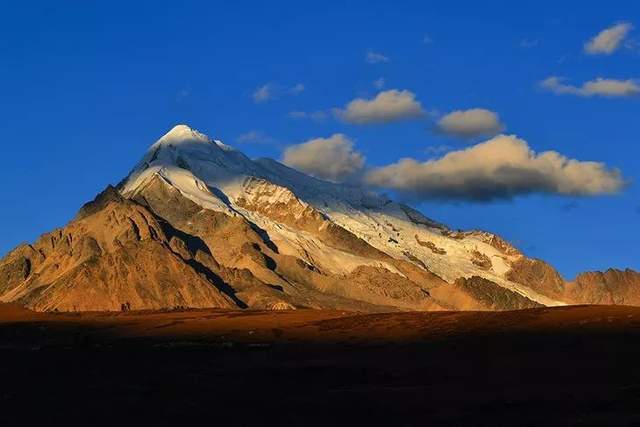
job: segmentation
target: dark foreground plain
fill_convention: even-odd
[[[605,306],[581,306],[505,312],[456,312],[368,314],[305,310],[278,312],[201,310],[175,312],[129,313],[38,314],[10,305],[0,306],[0,412],[2,425],[213,425],[230,422],[234,425],[394,425],[622,425],[640,423],[640,308]]]

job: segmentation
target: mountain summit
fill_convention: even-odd
[[[409,207],[359,187],[318,180],[270,159],[251,160],[244,154],[185,125],[178,125],[154,143],[125,179],[115,187],[110,186],[82,208],[74,220],[62,228],[41,236],[36,243],[19,246],[0,261],[0,302],[16,302],[36,310],[82,311],[87,310],[158,309],[181,307],[257,308],[265,309],[327,308],[369,311],[412,310],[500,310],[579,303],[640,304],[639,273],[611,271],[581,275],[573,282],[566,282],[552,267],[540,260],[531,259],[496,235],[480,231],[456,232]]]

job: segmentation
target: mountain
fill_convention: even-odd
[[[108,187],[93,200],[85,205],[68,225],[41,236],[35,243],[18,246],[0,261],[0,302],[15,302],[36,310],[82,311],[95,310],[160,309],[179,307],[253,308],[265,309],[326,308],[365,311],[421,310],[501,310],[580,303],[640,304],[638,272],[585,273],[569,283],[544,261],[529,258],[497,235],[482,231],[455,231],[406,206],[357,186],[318,180],[270,159],[251,159],[233,148],[180,124],[154,143],[122,183]]]

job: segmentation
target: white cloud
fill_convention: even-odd
[[[365,57],[366,62],[371,63],[369,64],[385,63],[390,62],[390,58],[380,53],[372,51],[368,51]]]
[[[397,163],[371,170],[366,177],[366,182],[379,187],[393,189],[410,196],[428,199],[486,201],[498,199],[508,199],[515,196],[536,193],[546,193],[576,196],[586,196],[615,193],[623,188],[625,184],[619,170],[608,168],[603,163],[570,159],[554,151],[535,153],[525,141],[513,136],[501,135],[466,149],[449,152],[439,159],[422,162],[410,158],[402,159]]]
[[[495,112],[480,108],[454,111],[441,118],[438,122],[437,127],[439,131],[448,135],[466,138],[481,136],[487,136],[494,135],[504,130],[504,126]]]
[[[630,79],[628,80],[621,80],[598,78],[598,79],[587,82],[583,85],[583,90],[586,95],[596,95],[616,97],[623,97],[636,95],[640,94],[640,85],[635,81]]]
[[[386,82],[384,78],[381,77],[373,82],[373,85],[375,88],[380,90],[384,88]]]
[[[335,109],[334,112],[338,117],[347,122],[357,124],[384,123],[417,118],[423,116],[425,113],[420,103],[412,92],[405,90],[402,91],[393,89],[381,92],[372,99],[357,98],[348,103],[345,109]]]
[[[318,138],[287,148],[284,153],[283,158],[284,163],[294,168],[320,178],[335,181],[343,181],[362,171],[365,163],[365,157],[353,148],[354,142],[342,134],[335,134],[328,138]]]
[[[272,85],[268,84],[264,84],[255,90],[252,95],[254,102],[259,103],[265,102],[274,97],[273,89]]]
[[[633,29],[633,25],[627,22],[623,22],[603,30],[590,40],[584,45],[584,51],[589,54],[602,54],[609,55],[616,51],[621,45],[623,41],[631,30]]]
[[[556,94],[568,94],[586,97],[596,96],[611,97],[627,97],[640,95],[640,84],[634,79],[622,80],[603,78],[597,78],[593,80],[585,82],[582,86],[578,87],[564,83],[565,79],[555,76],[551,76],[540,83],[541,87]]]

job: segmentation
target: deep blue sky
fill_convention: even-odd
[[[640,98],[562,97],[539,89],[538,82],[552,75],[566,76],[575,85],[597,77],[640,79],[639,28],[630,33],[629,45],[610,55],[585,55],[581,46],[603,29],[623,20],[640,26],[640,3],[636,2],[486,2],[469,1],[219,2],[50,2],[5,2],[0,11],[0,127],[4,160],[0,173],[0,253],[69,221],[82,204],[110,183],[119,182],[153,141],[175,124],[183,122],[239,148],[248,155],[280,158],[283,147],[340,132],[352,138],[372,166],[387,164],[405,156],[426,160],[428,147],[444,145],[462,149],[466,143],[434,133],[427,120],[361,127],[330,119],[320,122],[287,118],[292,110],[314,111],[343,106],[354,97],[376,95],[372,82],[384,77],[387,89],[406,89],[415,93],[426,110],[448,111],[482,106],[498,113],[510,132],[524,138],[535,151],[556,150],[571,158],[600,161],[620,169],[631,184],[618,195],[580,198],[534,195],[499,203],[427,202],[417,205],[425,214],[456,228],[482,228],[502,234],[530,255],[548,260],[568,278],[583,270],[630,267],[639,270],[640,194],[637,184],[640,149]],[[251,94],[266,82],[281,88],[281,95],[268,102],[254,103]],[[258,130],[265,136],[261,142],[237,144],[239,135]],[[391,61],[372,65],[364,61],[367,51],[384,53]],[[301,82],[306,88],[300,95],[288,95],[285,90]]]

